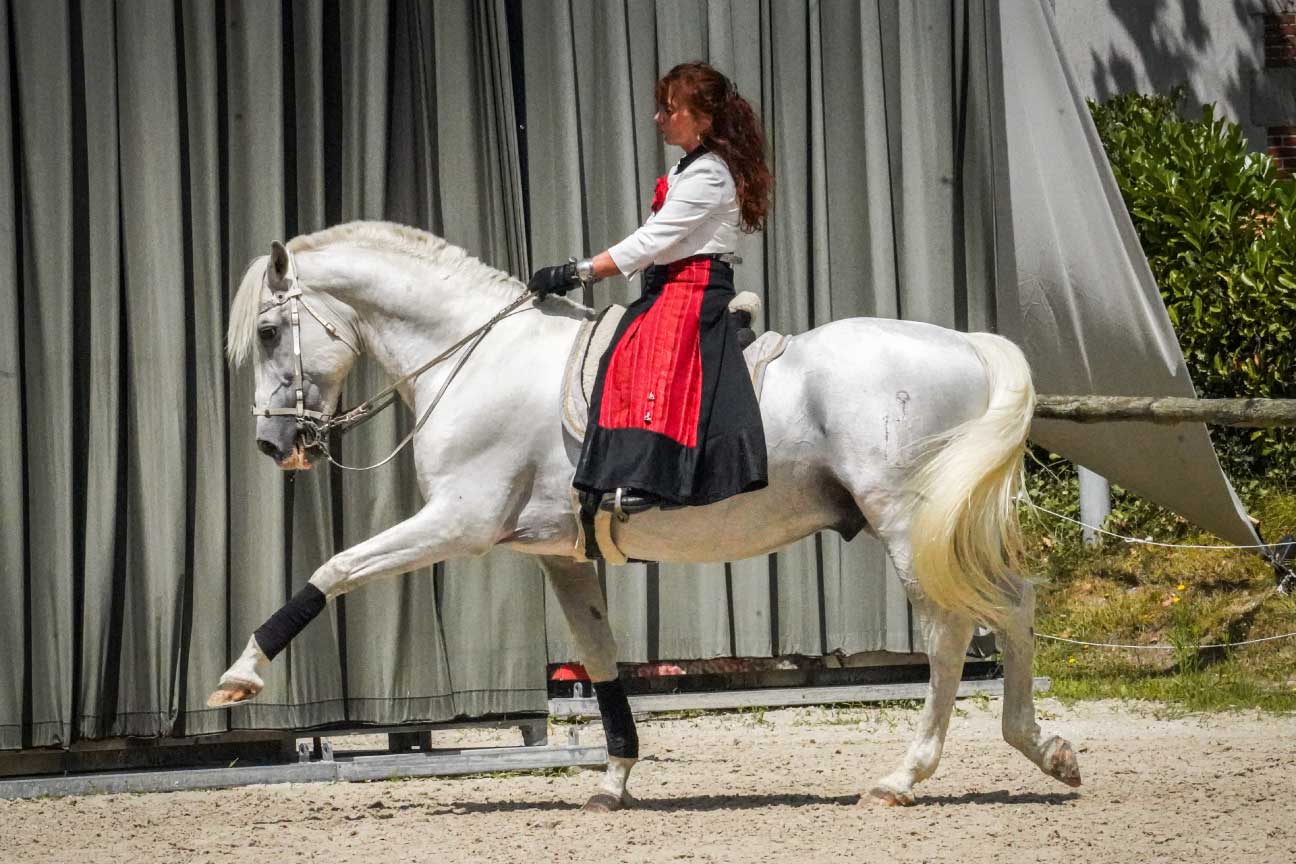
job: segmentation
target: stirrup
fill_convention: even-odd
[[[579,561],[604,561],[609,564],[646,563],[653,562],[627,557],[616,544],[613,534],[613,522],[625,523],[632,514],[657,507],[675,508],[683,505],[665,503],[653,497],[636,495],[625,487],[605,494],[572,490],[572,501],[578,517],[579,526],[574,558]]]

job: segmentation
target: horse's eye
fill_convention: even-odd
[[[265,325],[258,328],[258,335],[262,342],[267,343],[272,341],[276,338],[278,331],[278,327],[271,325]]]

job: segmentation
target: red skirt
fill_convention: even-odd
[[[646,270],[643,296],[629,306],[602,361],[591,401],[586,436],[573,485],[582,492],[601,493],[624,487],[685,506],[708,504],[767,485],[766,450],[759,408],[727,308],[734,295],[731,266],[709,256],[697,256]]]

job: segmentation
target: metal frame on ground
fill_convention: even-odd
[[[552,746],[532,728],[524,733],[530,745],[440,750],[433,749],[385,754],[335,754],[328,737],[343,734],[337,731],[322,732],[317,748],[301,739],[297,744],[298,762],[257,766],[102,772],[0,780],[0,799],[115,793],[218,789],[257,784],[356,781],[577,767],[599,768],[607,763],[606,747],[579,745],[580,724],[568,728],[567,744]],[[631,708],[636,715],[689,710],[714,710],[923,699],[927,694],[926,682],[892,684],[775,688],[713,692],[645,695],[630,697]],[[521,721],[487,721],[376,729],[350,730],[367,734],[386,732],[416,744],[425,730],[535,724],[540,717]],[[549,700],[550,717],[576,719],[599,717],[596,699],[585,697],[581,687],[576,697]],[[1001,679],[962,681],[957,696],[1002,695],[1004,685]],[[1048,691],[1049,678],[1035,678],[1034,690]]]

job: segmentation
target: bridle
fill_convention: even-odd
[[[293,345],[295,407],[276,408],[268,404],[252,406],[252,414],[263,417],[291,416],[296,418],[298,431],[303,448],[320,450],[331,464],[342,469],[359,471],[375,469],[389,462],[410,443],[426,422],[462,366],[488,332],[498,323],[535,296],[529,290],[511,301],[487,321],[435,357],[393,382],[377,394],[334,416],[305,408],[305,382],[301,346],[301,313],[303,309],[314,318],[332,338],[343,343],[358,357],[362,354],[358,346],[341,335],[339,327],[322,315],[307,302],[292,253],[286,250],[287,268],[283,280],[289,287],[258,307],[257,316],[288,303]],[[453,356],[466,347],[438,391],[415,425],[390,454],[379,462],[366,466],[349,466],[334,460],[327,443],[331,433],[341,434],[371,419],[398,399],[399,387]],[[272,263],[267,263],[267,280]]]

